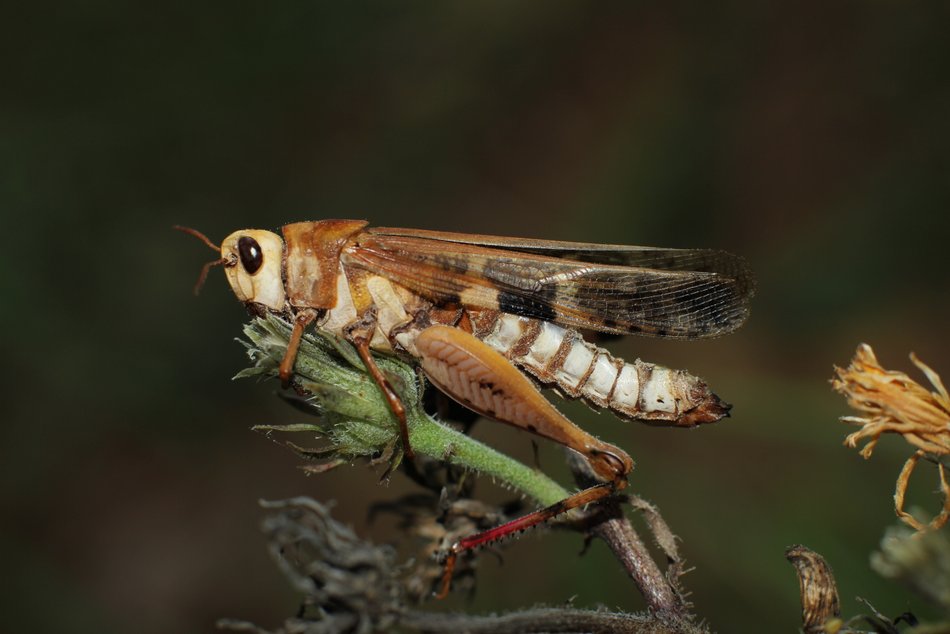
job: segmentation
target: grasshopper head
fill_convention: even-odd
[[[281,311],[285,309],[286,299],[282,276],[283,240],[276,234],[268,231],[247,229],[232,233],[222,242],[220,250],[226,275],[233,292],[242,302],[258,304],[275,311]]]
[[[176,225],[172,228],[196,237],[215,252],[220,250],[221,258],[207,263],[203,267],[193,291],[197,295],[211,267],[224,266],[230,286],[237,297],[251,308],[258,307],[280,312],[286,308],[286,297],[282,277],[284,243],[278,235],[268,231],[247,229],[235,232],[228,236],[219,247],[201,232],[189,227]]]

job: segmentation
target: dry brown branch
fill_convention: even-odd
[[[591,533],[604,541],[622,564],[644,598],[652,613],[683,618],[688,617],[687,605],[676,584],[681,565],[675,546],[675,538],[654,507],[634,496],[635,506],[643,512],[656,541],[670,562],[670,573],[665,576],[656,564],[649,551],[623,512],[619,498],[612,498],[600,503],[593,510],[589,519]],[[568,452],[569,464],[579,485],[587,486],[596,481],[587,463]]]
[[[351,529],[333,519],[327,507],[309,498],[295,498],[286,501],[262,503],[274,512],[263,524],[272,556],[295,588],[305,597],[299,614],[285,620],[282,626],[270,631],[245,621],[225,619],[218,622],[219,629],[258,634],[328,634],[340,632],[357,632],[365,634],[394,630],[434,633],[483,632],[501,633],[538,632],[625,634],[703,634],[705,629],[692,623],[688,617],[650,612],[638,614],[568,608],[535,607],[499,615],[479,615],[435,613],[407,608],[412,602],[407,593],[407,578],[415,574],[412,567],[397,562],[393,549],[360,539]]]

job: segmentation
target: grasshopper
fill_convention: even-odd
[[[564,395],[610,411],[620,418],[687,428],[720,420],[730,409],[702,380],[688,373],[637,360],[628,363],[584,339],[580,330],[688,339],[721,335],[737,329],[747,318],[755,284],[742,258],[718,250],[674,249],[527,239],[397,228],[370,228],[365,220],[326,220],[283,225],[280,233],[250,229],[233,232],[218,246],[196,230],[177,226],[221,254],[202,269],[196,291],[212,266],[222,266],[234,293],[253,314],[276,313],[295,324],[279,374],[285,386],[292,379],[294,362],[303,332],[311,325],[350,341],[387,400],[398,422],[404,454],[413,457],[405,411],[398,395],[373,359],[372,351],[412,359],[436,387],[462,405],[486,417],[518,427],[568,447],[584,456],[602,482],[553,505],[455,543],[448,551],[440,596],[447,594],[458,554],[622,490],[634,463],[627,453],[588,434],[561,414],[540,392],[537,385],[552,387]]]

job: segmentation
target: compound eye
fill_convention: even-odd
[[[252,275],[258,271],[263,263],[263,252],[258,242],[252,238],[245,236],[238,239],[238,251],[243,268]]]

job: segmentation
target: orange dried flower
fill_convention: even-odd
[[[912,353],[910,359],[928,379],[935,390],[929,390],[902,372],[885,370],[879,363],[869,345],[861,344],[847,369],[835,367],[834,389],[847,397],[849,406],[863,415],[841,417],[842,422],[859,425],[862,429],[847,436],[844,442],[846,446],[855,447],[863,440],[868,441],[860,451],[862,457],[869,458],[880,436],[885,433],[898,433],[918,450],[906,462],[898,478],[894,497],[896,514],[906,523],[917,530],[941,528],[950,518],[950,491],[942,458],[950,456],[950,397],[938,374],[922,362]],[[937,463],[944,500],[941,513],[926,525],[921,523],[903,509],[905,495],[911,474],[921,458]]]

